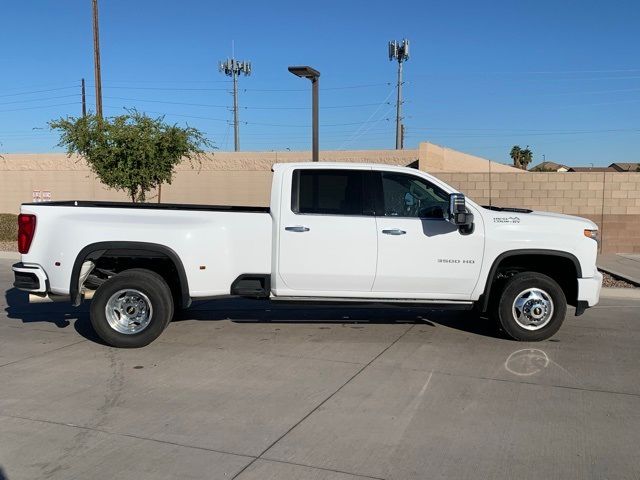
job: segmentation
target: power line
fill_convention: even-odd
[[[388,101],[395,89],[393,87],[389,92],[385,98],[378,106],[372,114],[368,117],[366,121],[371,121],[373,118],[383,106],[383,105],[388,104]],[[350,139],[344,142],[340,145],[339,150],[344,146],[350,144],[355,138],[359,138],[358,134],[362,129],[364,125],[363,123],[356,131],[351,137]]]
[[[620,93],[639,92],[640,88],[632,88],[628,89],[616,89],[610,90],[588,91],[575,91],[565,92],[549,93],[539,94],[542,96],[551,96],[574,95],[582,95],[601,94]]]
[[[143,110],[147,113],[158,114],[164,116],[172,116],[188,118],[207,120],[223,122],[229,122],[229,119],[216,118],[204,116],[200,116],[184,114],[173,113],[160,111],[147,110]],[[113,110],[123,110],[123,107],[109,106],[104,107]]]
[[[413,130],[426,130],[463,131],[475,131],[506,132],[526,133],[531,132],[539,132],[543,133],[556,132],[585,132],[585,130],[571,130],[549,129],[532,129],[510,128],[470,128],[448,127],[412,127]],[[612,129],[605,129],[606,132]],[[603,130],[595,130],[599,132]],[[635,130],[634,128],[629,130]],[[592,129],[587,131],[593,131]]]
[[[251,125],[270,126],[275,127],[298,128],[308,128],[312,125],[304,124],[277,124],[257,122],[243,122],[243,123]],[[357,122],[341,123],[325,124],[321,124],[321,127],[326,127],[351,126],[360,125],[364,123],[369,123],[365,121],[366,122]]]
[[[481,138],[504,137],[541,136],[572,135],[608,133],[640,133],[640,129],[603,129],[602,130],[572,131],[531,132],[515,133],[475,134],[441,134],[436,137],[440,138]]]
[[[143,99],[130,98],[126,97],[108,96],[104,96],[105,99],[116,100],[131,101],[138,102],[155,103],[175,105],[190,106],[194,106],[212,108],[222,108],[227,109],[230,107],[227,105],[205,104],[199,103],[181,102],[167,101],[163,100]]]
[[[22,103],[26,103],[38,101],[44,101],[58,99],[62,98],[77,97],[77,94],[68,94],[70,95],[65,95],[49,97],[45,97],[21,100],[17,100],[9,102],[4,102],[0,103],[0,105],[18,104]]]
[[[38,93],[43,93],[55,91],[66,90],[71,89],[75,89],[79,86],[77,85],[73,85],[75,86],[72,86],[56,88],[40,90],[34,90],[30,91],[13,93],[9,94],[4,94],[0,95],[0,97],[7,97],[24,95],[28,95]]]
[[[225,91],[230,92],[229,88],[195,88],[173,87],[136,87],[118,86],[114,86],[110,85],[102,87],[105,89],[115,89],[132,90],[155,91]]]
[[[392,112],[394,107],[393,106],[387,110],[382,117],[377,120],[369,125],[363,130],[358,134],[355,137],[352,141],[360,138],[368,133],[370,129],[374,127],[384,120],[388,121],[390,120],[389,116]],[[401,124],[402,133],[401,136],[401,146],[403,146],[404,140],[404,124]]]
[[[589,130],[551,130],[529,129],[497,128],[469,128],[447,127],[438,127],[428,126],[426,127],[410,127],[414,132],[439,130],[440,131],[455,132],[459,131],[464,132],[505,132],[507,133],[485,134],[473,134],[451,135],[453,136],[493,136],[510,135],[509,132],[513,132],[513,135],[558,135],[581,134],[611,132],[635,132],[640,131],[640,129],[611,129]],[[172,116],[217,121],[219,122],[230,123],[229,119],[175,113],[145,110],[148,113],[153,113],[168,116]],[[353,126],[357,126],[366,125],[372,123],[376,124],[383,120],[389,120],[388,116],[389,110],[384,116],[373,121],[370,116],[367,120],[360,122],[321,124],[322,127]],[[270,126],[274,127],[297,128],[310,128],[309,124],[282,124],[244,121],[244,125]],[[259,135],[274,135],[270,132],[254,133],[245,133],[250,136]],[[121,110],[121,107],[108,106],[105,108]],[[380,105],[385,105],[386,101],[380,103]],[[347,136],[353,134],[349,133],[343,133]],[[418,134],[408,134],[415,137]],[[355,133],[359,132],[358,128]]]
[[[102,88],[107,89],[140,90],[159,91],[233,91],[228,88],[175,87],[135,87],[108,85]],[[363,84],[331,87],[324,87],[320,89],[323,91],[330,91],[345,90],[367,88],[382,86],[390,86],[392,82],[385,82],[381,83]],[[266,88],[245,88],[239,87],[239,91],[246,92],[307,92],[309,89],[286,89],[276,88],[272,89]],[[406,84],[410,82],[405,82]]]
[[[233,82],[230,80],[188,80],[180,79],[178,80],[110,80],[110,82],[115,83],[150,84],[206,84],[225,83],[229,84]]]
[[[322,87],[321,90],[324,91],[345,90],[352,89],[368,88],[382,86],[388,86],[392,84],[389,82],[380,83],[364,84],[333,87]],[[307,89],[242,89],[245,91],[268,92],[307,92]]]
[[[131,98],[127,97],[105,96],[106,99],[140,102],[156,103],[176,105],[187,106],[194,106],[212,108],[222,108],[229,109],[228,105],[209,104],[186,102],[179,102],[160,100]],[[307,106],[281,107],[282,106],[245,106],[240,108],[244,109],[259,110],[307,110],[311,108]],[[333,105],[321,107],[324,109],[355,108],[374,106],[378,105],[378,103],[366,103],[362,104]]]
[[[0,110],[0,113],[5,112],[10,112],[28,110],[33,110],[50,108],[62,106],[76,105],[76,106],[80,104],[79,100],[78,102],[65,103],[49,105],[37,106],[31,107],[27,107],[12,109],[8,109]]]
[[[307,110],[312,108],[310,107],[288,107],[268,106],[264,107],[250,106],[245,107],[246,108],[256,110]],[[373,106],[377,106],[379,103],[365,103],[363,104],[356,104],[338,105],[322,106],[321,109],[329,109],[352,108],[357,108]]]
[[[222,122],[230,122],[227,119],[193,115],[183,114],[169,112],[145,110],[146,113],[152,113],[164,116],[174,116],[188,118],[207,120]],[[243,121],[242,124],[247,125],[253,125],[274,127],[293,128],[309,128],[310,124],[280,124],[256,122],[251,122]],[[370,122],[365,121],[365,122],[334,123],[332,124],[321,124],[321,127],[336,127],[360,125]],[[110,106],[105,107],[114,110],[122,110],[122,107]]]

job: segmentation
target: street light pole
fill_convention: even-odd
[[[301,78],[306,78],[310,80],[312,84],[312,162],[319,162],[319,82],[320,72],[308,66],[291,66],[287,68],[291,73]]]
[[[319,75],[311,79],[312,85],[312,155],[312,161],[317,162],[319,161]]]

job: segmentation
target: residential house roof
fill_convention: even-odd
[[[549,161],[545,161],[531,168],[530,171],[539,172],[549,171],[564,172],[569,171],[569,167],[564,165]]]
[[[635,172],[640,171],[640,162],[615,162],[610,165],[609,168],[619,172]]]

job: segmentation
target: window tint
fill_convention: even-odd
[[[449,195],[438,187],[421,178],[406,174],[389,172],[382,172],[382,180],[384,203],[384,216],[412,217],[442,219],[448,207]]]
[[[363,194],[363,184],[364,172],[351,170],[302,169],[294,171],[294,176],[292,196],[292,211],[299,213],[347,215],[362,215],[364,207]]]

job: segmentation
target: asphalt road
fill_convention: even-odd
[[[500,338],[490,324],[467,313],[432,313],[406,308],[278,307],[265,302],[230,301],[202,304],[172,323],[156,343],[139,350],[114,350],[99,343],[90,330],[86,308],[77,310],[65,305],[27,305],[24,296],[11,289],[10,260],[0,260],[0,303],[0,479],[213,479],[264,480],[303,479],[321,480],[463,478],[520,479],[640,479],[640,301],[611,298],[579,318],[570,317],[554,339],[536,344],[517,343]]]

